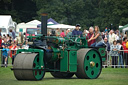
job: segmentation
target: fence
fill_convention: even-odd
[[[102,62],[102,66],[105,68],[106,67],[119,68],[127,68],[128,66],[128,53],[123,53],[127,51],[128,51],[128,50],[119,50],[120,53],[119,54],[121,55],[115,56],[114,57],[109,54],[111,53],[107,51],[106,61]]]
[[[107,56],[106,56],[106,60],[104,62],[102,62],[102,65],[104,69],[105,67],[113,67],[113,68],[117,68],[117,67],[120,68],[121,67],[121,68],[128,67],[128,53],[123,53],[122,56],[117,56],[118,57],[112,58],[112,56],[110,56],[110,52],[107,51]],[[0,64],[1,66],[4,66],[4,58],[2,57],[2,49],[0,49]],[[8,66],[12,66],[12,58],[10,57],[11,55],[9,54],[8,60],[7,61],[8,62]],[[128,50],[121,50],[119,52],[124,52],[124,51],[128,51]],[[16,50],[12,50],[9,52],[16,51]],[[112,61],[114,61],[112,62]],[[114,62],[114,63],[113,62]],[[113,63],[113,64],[112,64]]]

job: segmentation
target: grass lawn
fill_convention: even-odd
[[[44,79],[40,81],[20,81],[16,80],[14,76],[12,70],[11,72],[10,67],[5,68],[1,68],[0,66],[0,85],[128,85],[128,69],[124,69],[123,67],[123,69],[119,68],[114,69],[110,68],[105,68],[103,69],[101,74],[98,79],[77,79],[75,75],[72,79],[56,79],[51,76],[50,73],[46,73]]]

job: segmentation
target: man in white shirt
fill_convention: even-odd
[[[116,40],[116,36],[113,32],[113,30],[110,30],[109,37],[109,41],[110,45],[112,45],[114,40]]]

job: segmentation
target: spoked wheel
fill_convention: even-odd
[[[81,49],[77,51],[77,60],[78,64],[76,76],[79,78],[93,79],[97,78],[100,74],[102,69],[102,62],[101,57],[98,51],[94,49]]]
[[[74,74],[75,73],[67,73],[55,72],[51,72],[51,75],[56,78],[67,78],[67,79],[72,77]]]
[[[16,57],[14,61],[13,69],[15,69],[13,71],[16,78],[16,79],[21,80],[40,80],[44,77],[45,71],[39,70],[32,70],[34,69],[38,69],[40,67],[39,64],[39,57],[37,53],[31,53],[27,54],[29,53],[26,53],[22,54],[24,53],[19,53]]]

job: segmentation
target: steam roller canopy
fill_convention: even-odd
[[[14,61],[14,63],[13,67],[14,71],[13,71],[16,78],[16,79],[21,80],[41,80],[44,76],[45,72],[41,70],[31,70],[34,69],[38,69],[39,65],[39,58],[38,53],[19,53],[16,57]]]
[[[79,78],[93,79],[97,78],[100,74],[102,69],[102,62],[101,57],[98,51],[94,49],[88,49],[82,48],[84,49],[79,49],[77,52],[77,60],[78,64],[76,76]]]

